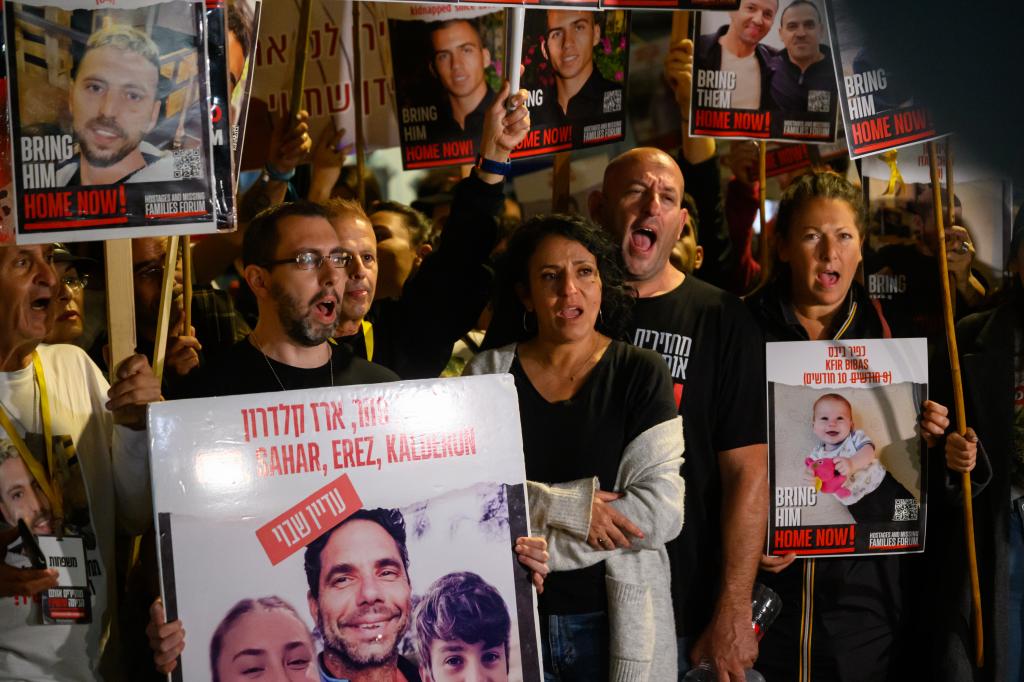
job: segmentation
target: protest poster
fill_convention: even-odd
[[[607,154],[598,153],[588,157],[572,159],[569,172],[570,177],[567,213],[577,215],[588,215],[588,197],[593,191],[601,189],[604,171],[610,161]],[[520,203],[524,220],[551,212],[554,177],[553,168],[545,168],[534,172],[517,175],[511,179],[516,198]]]
[[[214,232],[209,91],[203,4],[185,0],[108,0],[98,10],[92,0],[26,0],[5,3],[9,96],[12,135],[14,183],[17,201],[16,242],[25,243],[116,239],[137,236]]]
[[[690,134],[700,136],[825,143],[835,141],[838,127],[838,98],[832,51],[821,0],[791,4],[784,8],[771,0],[744,0],[735,12],[699,12],[692,23],[691,33],[695,46],[690,118]]]
[[[601,8],[643,9],[655,9],[705,11],[716,10],[721,11],[736,10],[740,5],[740,0],[601,0]]]
[[[210,103],[210,117],[212,128],[213,152],[213,192],[216,222],[219,229],[229,230],[235,227],[237,219],[235,208],[235,177],[233,152],[231,145],[232,123],[230,117],[230,101],[231,47],[228,42],[227,13],[224,0],[206,0],[207,49],[209,68]]]
[[[853,0],[828,0],[829,29],[836,52],[835,69],[840,88],[840,101],[847,142],[851,158],[858,158],[915,143],[935,139],[949,132],[936,130],[930,110],[915,102],[909,75],[899,72],[899,64],[882,64],[873,52],[853,13]]]
[[[314,0],[302,102],[309,115],[310,134],[316,143],[324,136],[334,137],[336,131],[345,130],[342,147],[354,147],[356,130],[353,80],[352,0]],[[293,0],[263,3],[259,40],[256,46],[256,63],[245,136],[251,142],[243,147],[242,169],[259,169],[264,166],[274,124],[289,107],[294,73],[294,57],[301,2]],[[363,123],[366,150],[398,146],[398,130],[395,120],[385,4],[360,2]]]
[[[776,555],[795,553],[799,556],[855,556],[924,551],[927,502],[925,444],[918,434],[917,420],[922,401],[927,398],[927,356],[925,339],[774,342],[766,345],[769,439],[770,509],[767,554]]]
[[[504,78],[505,32],[505,9],[471,5],[393,4],[387,6],[396,102],[401,141],[403,169],[415,169],[474,162],[483,126],[484,116]]]
[[[862,164],[863,182],[869,209],[869,239],[864,261],[865,284],[870,297],[878,301],[894,336],[925,336],[935,340],[942,339],[945,333],[941,311],[941,285],[937,256],[938,244],[927,145],[919,144],[898,149],[896,164],[903,180],[901,186],[890,188],[891,167],[876,157],[865,158]],[[1011,232],[1013,207],[1011,183],[972,161],[966,152],[956,160],[954,197],[955,207],[953,225],[944,216],[944,222],[949,269],[954,276],[953,294],[958,317],[975,305],[970,292],[978,287],[987,294],[1002,286]],[[945,174],[944,152],[940,144],[939,164],[940,176]],[[964,227],[966,233],[954,230],[952,225]],[[945,207],[947,195],[943,188],[942,201]]]
[[[576,149],[581,149],[619,141],[625,139],[626,99],[629,59],[629,11],[592,12],[581,9],[527,10],[524,28],[522,64],[525,68],[520,86],[529,92],[531,130],[513,154],[513,159]]]
[[[397,652],[399,671],[438,664],[423,653],[443,643],[429,634],[447,629],[436,611],[425,608],[462,584],[486,622],[458,622],[453,631],[482,634],[484,642],[463,642],[485,649],[499,679],[541,681],[536,602],[528,573],[513,555],[514,539],[527,534],[525,472],[516,393],[510,376],[487,376],[285,392],[159,403],[150,409],[151,468],[164,600],[170,618],[180,618],[190,636],[175,680],[210,680],[223,657],[248,649],[245,633],[230,615],[256,600],[290,625],[263,629],[294,641],[302,654],[295,675],[316,679],[320,649],[349,660],[389,659]],[[379,590],[379,604],[360,608],[344,589],[351,584],[372,582]]]
[[[811,144],[779,144],[769,145],[766,151],[765,158],[766,177],[772,177],[800,171],[825,164],[832,160],[847,156],[847,151],[845,145],[840,143],[819,145]]]
[[[244,136],[256,62],[256,50],[262,7],[262,0],[230,0],[228,10],[229,73],[231,92],[230,108],[231,116],[231,142],[236,176],[234,180],[237,187],[237,174],[242,167],[242,142]],[[237,59],[242,56],[241,64]]]

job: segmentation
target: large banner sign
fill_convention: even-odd
[[[768,0],[744,0],[737,11],[729,12],[700,12],[691,26],[695,47],[690,119],[690,134],[700,136],[827,143],[836,141],[839,107],[832,49],[821,0],[783,4]]]
[[[505,77],[505,10],[487,6],[408,4],[387,5],[404,169],[412,169],[474,162],[485,115]],[[625,92],[628,73],[629,14],[623,11],[595,12],[577,8],[527,10],[523,40],[521,87],[528,91],[532,128],[511,157],[522,158],[606,144],[625,139]]]
[[[355,113],[353,75],[352,0],[314,0],[302,104],[310,115],[310,133],[315,141],[345,129],[342,145],[350,147],[355,144]],[[262,168],[266,161],[267,145],[274,122],[289,108],[294,74],[294,58],[301,3],[293,0],[263,2],[255,70],[245,136],[250,142],[244,146],[242,169]],[[363,119],[367,149],[399,146],[394,112],[385,4],[360,2],[360,11]]]
[[[510,376],[490,376],[261,394],[162,403],[150,409],[151,464],[164,598],[169,618],[181,618],[190,638],[175,679],[189,681],[223,679],[240,658],[251,664],[257,649],[291,657],[295,679],[318,680],[317,665],[334,678],[347,678],[337,666],[389,660],[408,678],[450,679],[441,673],[472,654],[498,679],[534,682],[542,680],[534,594],[527,571],[514,559],[514,539],[527,534],[525,475],[516,391]]]
[[[830,31],[837,54],[835,64],[837,77],[842,85],[840,89],[842,110],[847,142],[852,159],[939,137],[949,132],[936,130],[930,111],[915,102],[910,83],[905,73],[900,72],[897,65],[880,63],[869,47],[853,16],[851,0],[829,0]]]
[[[202,4],[185,0],[158,2],[151,0],[28,0],[5,3],[14,176],[17,201],[16,240],[23,243],[96,240],[135,236],[198,233],[214,231],[208,66]]]
[[[766,351],[769,413],[769,443],[771,498],[767,553],[774,555],[795,553],[799,556],[839,555],[850,556],[924,551],[927,502],[925,446],[917,431],[917,417],[927,394],[927,353],[924,339],[768,343]]]

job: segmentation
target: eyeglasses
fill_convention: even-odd
[[[74,291],[81,290],[87,287],[89,280],[89,275],[83,274],[78,276],[66,275],[60,279],[60,283]]]
[[[325,262],[329,262],[331,266],[338,269],[345,268],[350,264],[352,258],[350,254],[341,252],[332,252],[325,255],[321,255],[317,252],[313,251],[304,251],[291,258],[269,261],[264,265],[268,268],[278,265],[294,263],[298,269],[307,271],[321,268]]]

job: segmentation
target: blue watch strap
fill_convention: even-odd
[[[288,182],[293,178],[296,172],[294,168],[287,172],[283,173],[279,173],[272,169],[269,163],[264,166],[264,171],[269,179],[281,182]]]
[[[511,162],[503,162],[493,161],[478,154],[475,166],[485,172],[505,176],[510,174],[512,166]]]

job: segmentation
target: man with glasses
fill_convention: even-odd
[[[246,281],[256,297],[259,314],[256,326],[247,337],[216,357],[192,377],[186,395],[190,397],[225,395],[385,382],[399,379],[392,371],[355,356],[349,347],[332,341],[344,297],[351,255],[343,249],[337,233],[330,221],[330,214],[320,205],[305,201],[279,205],[263,211],[250,224],[244,237],[242,257]]]

